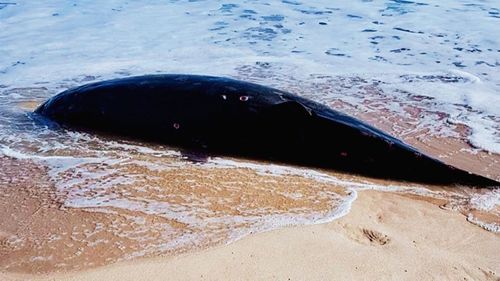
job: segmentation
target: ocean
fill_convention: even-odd
[[[256,1],[102,1],[21,1],[0,3],[0,196],[0,204],[13,204],[8,195],[22,187],[43,190],[44,201],[39,205],[72,218],[62,228],[61,221],[49,222],[40,234],[19,231],[1,237],[9,247],[11,258],[0,261],[1,268],[12,270],[39,263],[33,270],[46,271],[83,268],[141,257],[171,254],[233,241],[253,233],[291,226],[327,222],[347,214],[359,191],[373,189],[422,197],[439,202],[441,207],[462,213],[470,222],[493,232],[500,232],[500,192],[496,189],[481,189],[463,186],[448,187],[377,180],[330,171],[226,157],[194,155],[174,147],[63,129],[54,124],[42,124],[32,112],[36,106],[57,93],[72,87],[100,80],[155,73],[180,73],[224,76],[270,86],[303,96],[364,120],[411,144],[442,161],[500,181],[500,4],[496,1],[409,1],[405,0],[377,1]],[[106,250],[118,249],[98,258],[94,256],[96,249]]]

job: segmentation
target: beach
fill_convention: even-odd
[[[491,226],[500,224],[495,209],[487,211],[476,206],[464,195],[469,193],[467,187],[461,195],[457,187],[431,186],[415,189],[415,184],[405,184],[371,179],[372,184],[348,191],[333,187],[331,183],[322,187],[350,198],[349,209],[328,220],[307,223],[290,221],[279,226],[275,225],[265,228],[250,227],[250,231],[228,240],[228,232],[221,233],[210,227],[208,231],[218,233],[193,243],[162,252],[159,248],[140,257],[137,250],[157,247],[155,241],[139,243],[125,236],[149,236],[145,229],[155,233],[154,237],[162,243],[157,222],[162,217],[117,209],[113,212],[104,212],[87,208],[64,207],[64,198],[49,180],[46,168],[29,160],[3,157],[0,162],[3,166],[4,176],[10,179],[8,189],[3,189],[0,198],[1,211],[5,219],[1,222],[2,236],[0,265],[3,269],[0,277],[4,280],[164,280],[166,275],[171,280],[325,280],[368,279],[382,280],[499,280],[498,251],[499,233],[471,220],[471,214]],[[280,180],[271,182],[270,189],[277,190],[292,183],[295,193],[313,191],[319,188],[317,178],[307,179],[307,176],[253,174],[251,169],[241,167],[241,162],[240,167],[207,169],[212,178],[198,181],[220,185],[229,179],[232,183],[246,174],[248,178],[242,182],[244,189],[259,188],[273,176]],[[216,195],[230,201],[232,196],[239,197],[239,205],[258,204],[286,212],[296,207],[323,212],[333,207],[326,202],[290,201],[271,193],[255,194],[249,193],[252,198],[248,203],[242,198],[242,194],[233,195],[224,192]],[[479,172],[500,174],[496,166],[486,163],[497,163],[499,156],[494,154],[454,157],[454,166],[473,165]],[[459,140],[447,140],[439,147],[440,140],[433,140],[434,150],[445,154],[451,143],[460,144]],[[197,232],[195,228],[171,221],[165,221],[184,232]],[[145,218],[139,231],[131,222],[141,216]],[[200,172],[187,169],[187,173],[192,176]],[[389,189],[397,183],[401,189]],[[117,231],[116,225],[121,225],[121,231]],[[13,240],[13,235],[23,242]],[[230,214],[236,210],[226,209]],[[219,212],[223,206],[215,207]],[[124,260],[128,253],[133,255]]]
[[[128,137],[69,128],[33,112],[41,104],[60,92],[94,82],[151,74],[186,74],[220,76],[272,87],[311,100],[358,119],[451,166],[497,181],[500,177],[500,53],[499,10],[495,1],[441,0],[438,4],[425,1],[240,1],[125,1],[121,0],[72,2],[52,0],[40,2],[12,1],[0,5],[0,280],[500,280],[500,194],[498,186],[489,188],[454,184],[446,185],[377,178],[329,169],[231,156],[176,147],[167,141],[156,143]]]
[[[1,273],[2,280],[166,280],[271,280],[335,280],[358,279],[385,280],[497,280],[500,269],[498,263],[498,234],[488,232],[466,221],[465,217],[453,211],[441,209],[436,202],[429,202],[423,198],[410,198],[404,195],[375,191],[360,191],[351,212],[344,217],[331,223],[282,229],[250,236],[231,244],[173,257],[142,259],[79,272],[35,276],[31,275]]]

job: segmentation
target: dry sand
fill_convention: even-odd
[[[282,229],[250,236],[226,246],[220,246],[198,252],[167,258],[145,259],[75,273],[38,276],[7,274],[0,275],[0,279],[7,280],[128,280],[347,280],[351,279],[362,280],[499,280],[500,266],[500,236],[468,223],[461,214],[440,208],[432,203],[397,194],[374,191],[361,191],[349,214],[339,220],[326,224]]]
[[[489,232],[467,221],[465,216],[458,211],[444,208],[445,201],[412,195],[366,190],[358,192],[358,198],[346,216],[333,222],[320,225],[293,227],[252,235],[230,244],[167,257],[145,258],[89,269],[80,270],[79,266],[89,268],[101,254],[105,257],[121,256],[121,252],[111,253],[109,247],[97,249],[89,257],[81,256],[82,260],[74,260],[77,271],[40,275],[13,273],[13,271],[28,272],[51,272],[40,261],[23,264],[24,269],[0,273],[0,280],[180,280],[451,280],[500,280],[500,234]],[[44,176],[46,171],[39,167],[31,167],[22,161],[15,164],[4,159],[0,159],[13,173],[29,175],[24,177],[11,177],[3,170],[9,181],[10,197],[0,197],[0,213],[12,215],[0,221],[0,265],[6,264],[15,259],[34,256],[36,243],[17,252],[10,252],[9,244],[1,239],[24,227],[29,237],[42,237],[45,233],[44,228],[60,229],[63,233],[69,233],[76,222],[91,225],[96,222],[110,223],[117,219],[106,214],[86,212],[72,209],[60,210],[61,204]],[[420,149],[458,167],[500,180],[500,155],[471,150],[466,142],[451,138],[425,138],[426,132],[405,135],[404,139]],[[71,248],[54,245],[61,256],[70,254]],[[389,125],[399,120],[377,124],[380,128],[392,131]],[[457,128],[461,134],[468,134],[464,128]],[[72,240],[76,247],[84,242]],[[498,217],[494,216],[491,220],[499,224]],[[254,178],[250,177],[246,182],[254,182]],[[49,216],[51,220],[38,220]],[[62,238],[58,243],[68,242]],[[16,224],[16,219],[25,222]],[[316,208],[324,208],[319,203]],[[25,219],[31,220],[30,225]]]

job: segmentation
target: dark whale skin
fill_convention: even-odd
[[[407,144],[359,120],[307,99],[273,88],[227,78],[195,75],[170,74],[166,75],[149,75],[97,82],[67,90],[51,98],[34,111],[68,128],[98,131],[128,136],[211,153],[235,155],[332,169],[379,178],[437,184],[462,184],[478,186],[500,186],[496,181],[455,168],[424,154]]]

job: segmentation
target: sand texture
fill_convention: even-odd
[[[42,277],[8,274],[0,275],[5,280],[134,280],[353,280],[499,280],[500,264],[499,235],[482,229],[469,223],[458,213],[443,209],[424,200],[415,200],[401,195],[375,191],[361,191],[349,215],[331,223],[318,225],[282,229],[250,236],[234,243],[176,257],[139,260],[76,273],[50,275]]]

